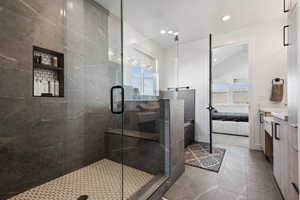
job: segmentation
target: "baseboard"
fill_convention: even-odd
[[[195,137],[195,142],[203,142],[208,143],[210,141],[208,139],[206,140],[200,137]]]
[[[262,145],[258,144],[251,144],[250,142],[250,149],[253,150],[262,151]]]

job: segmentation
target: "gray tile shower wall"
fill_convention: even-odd
[[[4,199],[79,168],[103,158],[105,153],[104,144],[104,132],[110,124],[111,115],[109,109],[109,90],[114,81],[115,71],[108,65],[108,12],[91,0],[21,0],[0,0],[0,120],[0,199]],[[65,98],[32,98],[32,49],[33,45],[64,53],[65,57]]]
[[[164,128],[166,129],[165,132],[169,131],[170,135],[170,144],[166,147],[170,153],[170,166],[166,166],[169,170],[169,179],[163,184],[159,187],[157,191],[153,193],[149,200],[155,200],[160,199],[164,194],[176,181],[183,173],[185,171],[184,160],[184,104],[184,100],[175,100],[171,99],[169,100],[163,100],[164,104],[163,103],[164,111],[168,116],[165,117],[165,124]]]
[[[121,162],[123,156],[123,163],[128,166],[147,172],[154,175],[165,175],[165,152],[166,144],[164,138],[167,133],[162,127],[166,124],[160,122],[165,119],[164,101],[155,100],[157,101],[132,100],[130,101],[125,101],[125,111],[123,116],[124,124],[124,131],[110,130],[106,132],[107,157],[112,160],[117,162]]]

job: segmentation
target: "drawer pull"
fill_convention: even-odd
[[[280,124],[279,123],[275,123],[274,127],[275,125],[274,129],[275,133],[275,138],[276,140],[280,140],[280,137],[278,135],[278,126],[280,126]]]
[[[283,0],[283,5],[284,3],[283,8],[284,13],[290,12],[289,11],[289,10],[286,5],[286,0]]]
[[[295,189],[298,194],[299,194],[299,190],[296,184],[294,183],[292,183],[293,188]]]
[[[289,27],[289,25],[287,25],[283,27],[283,46],[289,46],[289,44],[286,40],[289,38],[285,37],[288,35],[286,33]]]

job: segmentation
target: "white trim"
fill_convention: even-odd
[[[249,138],[249,147],[250,149],[254,149],[261,150],[261,144],[258,142],[257,144],[256,137],[256,115],[255,102],[253,86],[254,75],[253,71],[254,67],[254,60],[255,44],[253,39],[240,39],[242,40],[221,43],[213,46],[213,49],[215,49],[228,46],[234,46],[245,45],[245,43],[248,47],[248,65],[249,63],[248,71],[249,89],[248,87],[249,101],[249,133],[250,131]]]

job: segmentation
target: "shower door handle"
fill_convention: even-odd
[[[113,86],[111,89],[110,105],[111,112],[114,114],[120,114],[124,113],[124,90],[123,86]],[[115,90],[121,90],[121,99],[120,104],[121,102],[121,106],[120,110],[115,110],[114,93]]]

